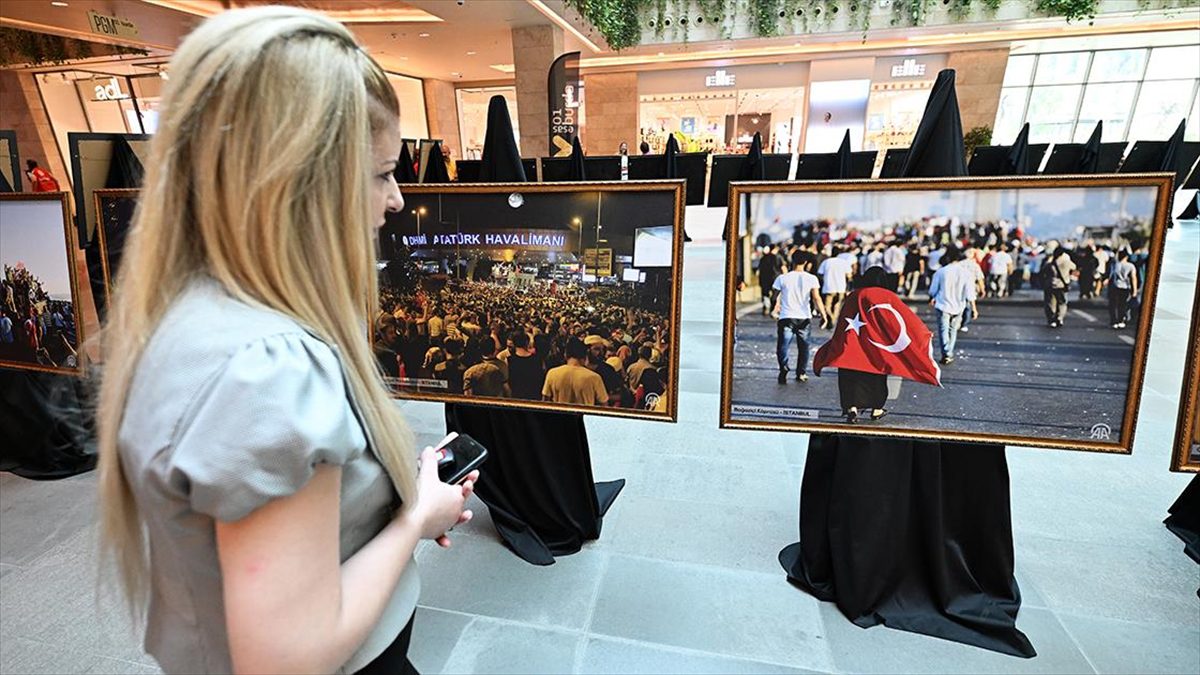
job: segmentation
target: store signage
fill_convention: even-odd
[[[88,11],[89,25],[92,32],[100,35],[130,39],[136,39],[140,35],[137,26],[131,21],[115,16],[104,15],[90,10]]]
[[[914,59],[906,59],[901,63],[893,66],[891,70],[892,77],[920,77],[925,75],[927,66],[923,63],[919,63]]]
[[[736,82],[736,75],[731,74],[724,70],[717,70],[715,73],[706,77],[705,82],[706,88],[735,86]]]
[[[579,63],[580,51],[565,53],[554,61],[549,69],[547,87],[548,94],[549,148],[552,157],[565,157],[571,154],[572,142],[578,131],[578,115],[581,102],[580,91]]]
[[[121,90],[119,82],[115,76],[108,80],[108,84],[97,84],[94,89],[95,96],[94,101],[112,101],[128,99],[130,98],[129,94]]]
[[[509,248],[557,250],[565,250],[567,246],[567,233],[550,230],[508,230],[502,231],[463,233],[454,232],[403,236],[402,240],[405,245],[412,248],[451,248],[456,247],[479,248]]]
[[[583,263],[586,269],[599,276],[612,276],[613,249],[609,248],[586,248],[583,254]]]

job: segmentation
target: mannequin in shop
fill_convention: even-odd
[[[469,434],[489,449],[491,455],[475,492],[488,507],[494,525],[505,545],[526,562],[538,565],[554,564],[554,557],[578,552],[585,542],[599,538],[604,515],[625,485],[624,479],[597,484],[593,477],[586,428],[581,414],[492,408],[465,404],[445,404],[446,430]],[[490,102],[480,173],[480,182],[527,182],[504,97],[495,95]],[[577,136],[573,141],[572,167],[577,166],[570,180],[582,180],[583,154]]]
[[[1015,579],[1008,469],[1003,445],[854,436],[847,434],[812,434],[800,496],[800,542],[784,548],[778,557],[791,582],[819,599],[834,602],[847,618],[860,627],[879,625],[933,636],[1027,658],[1037,655],[1026,636],[1014,625],[1020,606],[1020,593]],[[904,168],[904,177],[965,176],[967,170],[952,69],[940,72]]]

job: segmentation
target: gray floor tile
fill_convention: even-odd
[[[419,672],[429,674],[438,673],[443,671],[463,632],[470,623],[476,619],[472,616],[448,612],[425,607],[418,607],[413,624],[413,632],[408,654],[410,661]]]
[[[1200,673],[1200,620],[1189,627],[1142,624],[1059,613],[1058,618],[1099,673]]]
[[[736,659],[693,651],[673,649],[633,641],[594,637],[587,640],[579,672],[601,674],[652,674],[661,673],[702,675],[716,673],[755,675],[777,674],[786,675],[815,672],[756,661]]]
[[[746,448],[730,443],[722,443],[713,432],[709,445],[722,452],[718,456],[705,458],[688,456],[646,454],[639,464],[639,472],[632,477],[626,488],[631,494],[678,501],[690,501],[739,506],[751,506],[771,509],[788,508],[798,504],[799,484],[781,462],[773,467],[756,465]]]
[[[466,627],[442,672],[447,673],[488,673],[553,674],[573,672],[578,646],[583,638],[580,634],[544,630],[521,624],[478,618]]]
[[[784,510],[693,502],[679,502],[629,495],[624,498],[622,520],[613,537],[612,551],[674,561],[695,563],[775,574],[783,574],[777,560],[777,551],[796,540],[798,529],[795,504]]]
[[[96,492],[95,473],[90,473],[58,481],[34,481],[10,475],[0,492],[0,562],[25,565],[94,523],[96,515],[95,496]]]
[[[90,675],[153,675],[162,674],[162,670],[156,666],[143,663],[137,663],[101,657],[95,663],[87,672]]]
[[[845,618],[833,604],[823,603],[821,610],[837,670],[842,672],[869,673],[1088,673],[1094,672],[1052,613],[1046,610],[1023,609],[1018,618],[1018,627],[1026,633],[1038,653],[1036,658],[1023,659],[923,635],[890,629],[880,626],[864,629],[855,625]]]
[[[147,662],[148,658],[141,649],[141,634],[134,631],[127,612],[113,597],[97,598],[97,582],[99,578],[103,588],[115,588],[115,579],[100,577],[97,572],[94,532],[86,529],[38,559],[36,566],[7,574],[0,581],[0,635],[5,640],[16,637],[72,646],[83,653],[134,662]]]
[[[422,604],[429,607],[576,630],[583,628],[607,554],[586,549],[576,554],[558,558],[553,566],[540,567],[524,562],[500,544],[477,537],[462,537],[450,551],[435,548],[423,550],[418,556],[422,580]]]
[[[20,570],[24,568],[14,565],[5,563],[0,563],[0,578],[2,578],[8,573]]]
[[[1131,547],[1029,537],[1018,539],[1016,551],[1024,575],[1036,585],[1051,610],[1089,616],[1168,625],[1195,626],[1197,621],[1197,576],[1195,564],[1182,552],[1182,544],[1160,525],[1163,539],[1157,547]]]
[[[833,665],[821,623],[817,600],[788,586],[783,574],[769,575],[613,555],[602,585],[590,630],[594,634],[644,641],[828,672]]]
[[[50,643],[19,637],[6,636],[0,644],[0,673],[30,675],[45,673],[57,675],[76,673],[83,675],[154,675],[162,672],[158,666],[98,656],[77,645],[61,642]]]

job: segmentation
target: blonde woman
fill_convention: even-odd
[[[384,388],[366,331],[376,296],[373,237],[386,212],[404,206],[392,174],[400,149],[397,100],[382,70],[355,43],[346,28],[320,15],[292,8],[269,7],[226,12],[205,22],[183,42],[172,61],[170,80],[106,335],[106,369],[99,406],[102,502],[107,551],[116,557],[132,607],[147,612],[145,646],[167,672],[413,672],[405,656],[419,587],[412,553],[422,537],[449,546],[445,533],[471,516],[463,507],[477,474],[458,487],[441,484],[428,448],[418,468],[409,431]]]

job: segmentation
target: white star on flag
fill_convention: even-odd
[[[861,327],[866,323],[860,320],[860,315],[856,314],[853,318],[849,318],[845,319],[848,324],[848,329],[858,334]]]

